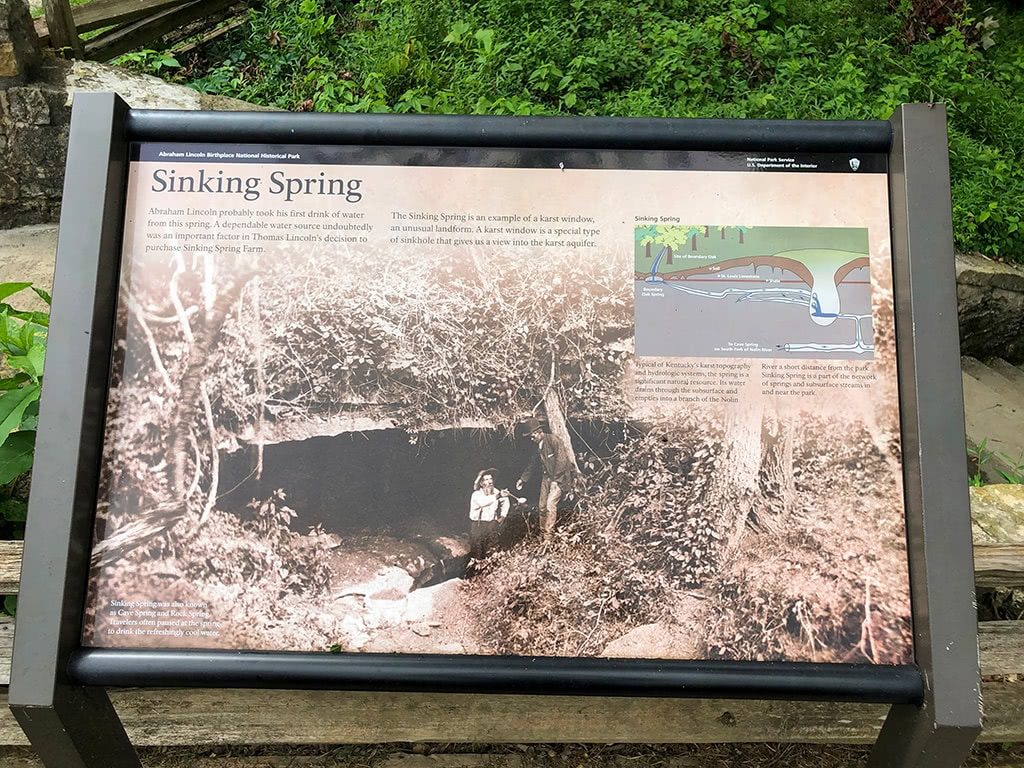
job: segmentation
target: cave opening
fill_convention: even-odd
[[[319,524],[327,531],[343,535],[385,533],[398,537],[463,535],[468,529],[469,500],[478,471],[495,467],[497,486],[527,499],[527,506],[536,506],[540,483],[539,472],[521,492],[514,489],[516,481],[537,450],[528,438],[499,429],[477,428],[454,428],[413,434],[399,428],[346,433],[264,445],[263,476],[255,478],[256,448],[253,444],[221,458],[221,507],[247,517],[247,504],[254,499],[266,499],[277,489],[284,489],[288,503],[298,514],[291,527],[300,534]],[[607,457],[622,439],[625,427],[620,423],[575,420],[570,423],[574,450],[579,458],[587,454]]]

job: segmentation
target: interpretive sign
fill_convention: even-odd
[[[890,123],[789,123],[160,113],[128,110],[113,96],[76,98],[37,460],[49,473],[34,479],[10,702],[48,764],[93,765],[97,735],[122,751],[103,766],[138,765],[101,685],[207,685],[648,696],[822,699],[893,704],[874,757],[877,765],[954,765],[978,730],[977,676],[955,325],[946,169],[913,160],[946,156],[941,111],[908,106]],[[912,271],[912,252],[930,260]]]
[[[913,660],[904,514],[885,156],[801,153],[772,158],[747,153],[365,148],[299,145],[141,143],[131,148],[116,343],[83,645],[87,646],[619,657],[906,664]]]

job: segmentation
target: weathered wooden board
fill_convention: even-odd
[[[979,488],[970,488],[975,550],[974,550],[978,586],[1024,586],[1024,486],[1002,485],[992,485]],[[0,594],[13,594],[17,592],[23,543],[18,541],[0,541]]]
[[[198,39],[185,42],[177,45],[173,47],[172,52],[175,56],[187,54],[218,39],[249,22],[248,15],[235,19],[223,25],[204,34]]]
[[[886,706],[825,703],[700,700],[412,694],[397,693],[179,689],[118,690],[111,694],[135,744],[140,745],[375,743],[394,741],[440,741],[474,743],[521,742],[566,742],[699,743],[772,741],[822,743],[864,743],[872,741],[887,710]],[[983,684],[986,719],[982,742],[1024,741],[1024,681],[997,681]],[[983,675],[1024,675],[1024,622],[985,622],[979,628]],[[974,549],[979,585],[1024,585],[1024,544],[981,544]],[[0,591],[16,593],[20,574],[21,542],[0,542]],[[25,744],[24,737],[0,695],[0,744]],[[0,685],[8,680],[13,632],[11,620],[0,620]]]
[[[984,622],[979,625],[979,638],[981,674],[989,676],[1024,675],[1024,622],[1002,621],[1004,622]],[[13,648],[14,620],[9,617],[0,617],[0,686],[5,686],[9,683],[11,661]]]
[[[976,585],[982,587],[1024,587],[1024,544],[1003,545],[983,544],[974,547]],[[0,594],[17,594],[20,577],[20,567],[23,543],[18,541],[0,541]]]
[[[147,45],[154,40],[195,20],[213,14],[238,0],[202,0],[172,7],[167,10],[149,15],[138,21],[126,24],[99,35],[85,44],[85,57],[92,60],[107,61],[140,46]]]
[[[509,696],[196,689],[141,689],[110,692],[134,745],[163,745],[362,743],[436,741],[460,743],[554,742],[591,743],[703,743],[748,742],[861,743],[873,741],[888,708],[883,705],[796,702]],[[1024,741],[1024,684],[999,682],[984,684],[985,720],[982,742]],[[6,693],[0,699],[0,744],[25,744],[24,736],[6,706]]]
[[[188,0],[94,0],[86,4],[71,8],[74,24],[79,34],[108,26],[123,24],[138,20],[164,9],[185,4]],[[36,33],[42,43],[48,43],[50,35],[45,16],[35,20]]]
[[[23,551],[23,541],[0,541],[0,595],[17,594],[20,580],[21,562]]]
[[[975,581],[977,587],[1024,587],[1024,543],[1019,544],[989,545],[978,545],[974,547]]]
[[[74,58],[84,58],[83,47],[75,24],[70,6],[69,0],[42,0],[44,12],[50,34],[52,46],[59,51],[69,51]]]
[[[11,663],[13,652],[13,641],[15,625],[14,619],[8,616],[0,617],[0,686],[5,686],[9,684]]]
[[[987,676],[1006,675],[1024,675],[1024,621],[992,621],[979,623],[979,645],[982,674]]]
[[[1024,621],[996,621],[979,623],[979,638],[981,669],[982,675],[991,676],[1024,675]],[[9,680],[15,621],[10,617],[0,615],[0,686],[8,685]]]

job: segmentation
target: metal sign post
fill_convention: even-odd
[[[970,522],[965,467],[944,110],[934,105],[904,105],[890,122],[567,119],[355,115],[349,116],[135,111],[111,94],[76,94],[72,121],[47,364],[28,521],[9,705],[47,767],[136,768],[140,763],[106,692],[107,686],[243,687],[817,700],[887,703],[893,705],[871,757],[871,765],[952,768],[962,762],[981,727]],[[206,647],[83,646],[82,629],[98,609],[87,602],[93,527],[100,482],[126,212],[133,149],[149,142],[214,147],[249,145],[286,147],[297,156],[304,147],[324,158],[338,151],[366,166],[539,167],[559,153],[580,168],[662,170],[659,161],[688,162],[689,151],[723,171],[744,152],[753,166],[769,155],[821,153],[824,173],[882,173],[888,165],[896,350],[913,636],[913,664],[838,663],[451,655],[415,653],[298,653],[270,647],[237,652]],[[811,314],[826,323],[832,315],[814,293]],[[648,283],[662,281],[654,265]]]

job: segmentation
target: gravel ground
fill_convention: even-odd
[[[868,748],[861,746],[745,744],[731,745],[533,745],[384,744],[365,746],[239,747],[210,749],[199,751],[183,748],[140,748],[144,768],[734,768],[851,768],[865,766]],[[1024,744],[978,746],[964,768],[1024,768]],[[28,748],[8,748],[0,752],[0,768],[41,768],[41,764]]]

